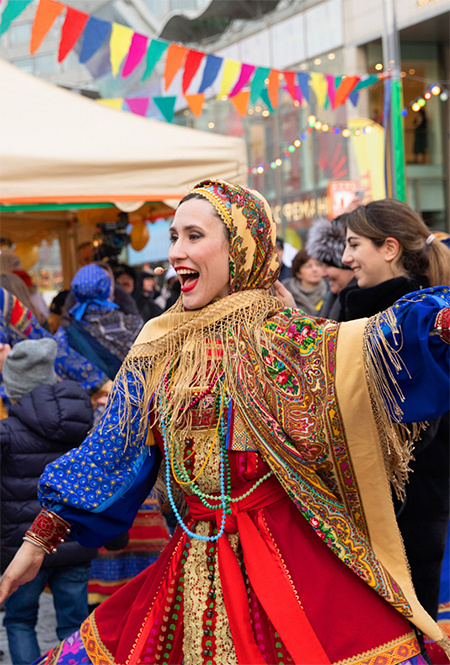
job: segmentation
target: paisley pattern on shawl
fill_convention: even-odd
[[[284,309],[268,320],[265,327],[271,335],[271,347],[262,351],[270,380],[263,385],[255,372],[251,345],[247,345],[247,352],[237,369],[241,398],[237,398],[237,407],[254,436],[257,447],[276,474],[287,493],[318,535],[338,557],[369,585],[406,616],[411,616],[412,612],[402,591],[376,557],[371,546],[359,489],[345,435],[333,378],[335,374],[338,328],[336,324],[307,317],[300,312]]]

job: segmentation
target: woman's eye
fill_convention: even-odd
[[[170,242],[173,244],[177,239],[177,237],[172,235],[171,237],[170,235]]]
[[[198,234],[190,234],[189,239],[191,240],[195,240],[201,238],[202,236]]]

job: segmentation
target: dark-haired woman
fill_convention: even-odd
[[[311,316],[317,316],[322,304],[327,291],[326,281],[323,278],[323,272],[321,263],[315,259],[311,258],[305,250],[300,250],[295,256],[292,262],[291,270],[292,276],[282,281],[282,283],[294,297],[296,307],[300,308],[307,314]]]
[[[393,305],[398,299],[431,286],[450,284],[450,250],[428,228],[418,214],[407,205],[396,200],[384,199],[357,208],[346,216],[347,243],[342,262],[353,270],[360,288],[347,292],[345,300],[345,320],[351,320],[373,315]],[[415,587],[419,600],[433,618],[437,619],[439,599],[440,576],[446,541],[449,517],[450,474],[449,439],[449,412],[431,421],[415,447],[411,478],[406,488],[406,500],[396,505],[398,523],[403,537]]]

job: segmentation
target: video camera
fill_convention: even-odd
[[[113,222],[100,223],[97,225],[98,231],[94,236],[93,244],[94,248],[94,256],[95,260],[107,259],[109,263],[115,263],[122,250],[130,243],[130,237],[126,230],[129,224],[128,214],[124,212],[119,213],[117,221]]]

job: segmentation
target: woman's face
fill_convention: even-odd
[[[213,206],[206,200],[194,198],[182,203],[176,213],[170,231],[172,244],[169,251],[169,260],[176,271],[180,281],[184,307],[189,310],[202,308],[214,300],[229,295],[229,246],[224,225],[216,216]]]
[[[372,240],[364,236],[359,235],[350,229],[347,229],[347,244],[342,259],[342,263],[349,266],[352,270],[357,280],[358,286],[362,288],[372,287],[393,278],[399,274],[394,268],[392,253],[389,249],[389,238],[380,247],[374,244]]]
[[[135,286],[134,281],[132,277],[126,273],[124,273],[119,276],[115,280],[128,294],[132,294]]]
[[[315,259],[310,258],[307,262],[303,264],[297,272],[296,276],[301,282],[303,287],[307,288],[311,288],[319,284],[322,279],[323,273],[322,266],[321,262],[320,262]]]

